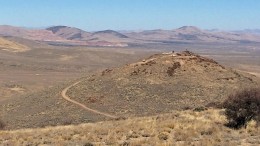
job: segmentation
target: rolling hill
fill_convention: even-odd
[[[185,26],[172,30],[149,30],[138,32],[127,33],[128,36],[137,39],[154,41],[165,42],[183,41],[186,42],[201,42],[208,43],[213,42],[228,43],[255,42],[260,42],[260,36],[250,33],[241,33],[225,31],[215,31],[203,30],[199,28],[192,26]]]
[[[42,29],[29,29],[21,27],[17,27],[6,25],[0,25],[0,36],[7,36],[18,37],[32,40],[47,41],[64,41],[66,40],[62,38],[58,36],[57,36],[50,31]]]
[[[142,61],[124,66],[119,68],[105,70],[101,73],[83,80],[79,83],[68,90],[68,96],[79,102],[99,110],[114,114],[115,115],[125,116],[126,115],[139,116],[155,114],[168,112],[172,110],[180,110],[186,108],[194,108],[209,105],[215,103],[221,103],[231,92],[252,86],[256,86],[258,84],[254,80],[255,77],[248,74],[243,74],[219,64],[213,60],[194,54],[188,51],[185,51],[181,53],[167,53],[154,55]]]
[[[83,40],[83,39],[88,37],[92,34],[91,33],[84,31],[80,29],[66,26],[53,26],[55,27],[50,27],[45,30],[47,30],[51,31],[56,35],[65,39],[70,40]]]
[[[65,39],[69,40],[70,43],[85,45],[94,46],[127,46],[126,42],[128,37],[118,32],[112,30],[108,30],[95,32],[87,32],[83,30],[76,28],[64,26],[55,26],[53,27],[47,28],[46,30],[52,31],[54,34]]]
[[[68,45],[76,45],[97,46],[128,46],[122,38],[123,34],[121,34],[115,31],[104,31],[102,34],[101,32],[93,33],[87,32],[77,28],[65,26],[56,26],[50,27],[46,29],[29,29],[21,27],[17,27],[5,25],[1,25],[0,28],[0,36],[18,37],[33,40],[48,42],[51,44]]]
[[[24,52],[30,50],[30,48],[28,46],[12,41],[5,39],[1,37],[0,38],[0,49],[3,50],[13,52]]]
[[[153,55],[138,62],[130,64],[117,68],[109,69],[69,82],[32,94],[13,99],[7,100],[1,103],[3,112],[2,118],[7,124],[6,129],[31,128],[65,124],[69,122],[75,124],[86,122],[93,122],[111,119],[111,117],[119,117],[147,116],[166,113],[176,110],[190,109],[207,106],[217,105],[221,103],[226,97],[231,92],[245,88],[257,86],[256,77],[249,74],[239,72],[221,65],[211,59],[194,54],[188,51],[178,53],[173,52]],[[110,117],[104,115],[105,114],[113,115]],[[71,100],[65,100],[65,96]],[[80,103],[81,105],[75,104],[75,102]]]
[[[170,30],[163,30],[159,29],[155,30],[148,30],[137,32],[122,32],[122,33],[112,30],[107,30],[92,32],[88,32],[74,27],[62,26],[56,26],[50,27],[46,29],[26,29],[26,28],[3,25],[0,28],[0,36],[12,36],[35,40],[51,42],[55,44],[56,43],[60,45],[75,45],[98,46],[113,46],[124,47],[128,46],[132,44],[153,43],[169,43],[173,42],[196,43],[256,43],[260,43],[260,35],[257,33],[252,33],[252,31],[215,31],[205,30],[192,26],[184,26],[176,29]]]

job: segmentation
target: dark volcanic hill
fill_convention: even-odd
[[[66,26],[54,26],[46,29],[47,30],[51,31],[56,35],[65,39],[71,40],[92,41],[106,41],[113,40],[118,42],[122,41],[119,39],[123,39],[128,38],[128,37],[116,31],[110,30],[99,31],[91,33],[80,29]]]
[[[106,42],[121,43],[121,45],[127,45],[126,41],[127,42],[132,42],[134,41],[127,36],[123,34],[113,30],[103,30],[105,31],[101,31],[93,32],[91,36],[87,38],[89,40],[87,41],[96,42]]]
[[[98,35],[108,35],[113,36],[116,37],[114,36],[121,38],[129,38],[127,36],[120,33],[116,31],[110,30],[105,30],[103,31],[98,31],[93,33],[92,35],[95,35],[93,36]]]
[[[178,110],[189,107],[193,108],[221,102],[225,99],[227,95],[234,91],[244,88],[258,85],[253,78],[255,77],[248,74],[243,74],[229,68],[224,67],[213,60],[192,53],[188,51],[185,51],[181,53],[174,53],[156,54],[142,61],[124,66],[120,68],[105,70],[101,73],[85,79],[80,83],[69,90],[69,96],[78,101],[97,109],[118,115],[149,115],[159,113],[168,112],[172,110]]]
[[[47,30],[51,31],[56,35],[65,39],[72,40],[81,40],[90,36],[92,34],[90,33],[77,28],[65,26],[52,26],[54,27],[50,27],[45,30]]]
[[[65,26],[55,26],[45,29],[48,30],[55,34],[57,36],[63,38],[67,40],[71,43],[83,45],[98,46],[126,46],[128,45],[125,43],[123,43],[130,40],[126,40],[128,37],[118,32],[111,30],[107,30],[95,32],[91,33],[92,32],[87,32],[83,30],[77,28]]]

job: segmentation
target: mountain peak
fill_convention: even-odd
[[[80,40],[84,38],[85,37],[90,35],[91,34],[78,28],[66,26],[52,26],[54,27],[50,27],[45,30],[53,31],[51,32],[58,36],[68,40]]]
[[[78,28],[73,28],[68,26],[64,26],[60,25],[61,26],[53,26],[46,29],[46,30],[53,31],[51,32],[55,33],[61,30],[62,29],[66,28],[69,29],[76,29]]]
[[[93,35],[99,34],[97,35],[102,34],[106,34],[113,35],[120,38],[129,38],[127,36],[116,31],[112,30],[105,30],[101,31],[98,31],[93,33]]]
[[[197,27],[193,26],[184,26],[177,29],[177,30],[181,31],[194,32],[198,32],[202,30]]]

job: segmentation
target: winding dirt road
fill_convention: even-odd
[[[79,81],[69,86],[62,90],[61,94],[64,99],[76,105],[77,105],[86,110],[92,112],[96,114],[102,115],[110,118],[116,118],[118,117],[109,114],[98,111],[99,110],[92,109],[86,106],[85,105],[78,102],[74,100],[73,100],[66,94],[69,89],[74,86],[80,83],[82,81]]]

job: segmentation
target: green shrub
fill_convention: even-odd
[[[256,120],[256,123],[257,121],[259,125],[260,119],[260,88],[256,88],[252,89],[247,89],[237,93],[230,95],[224,103],[225,113],[226,116],[229,122],[228,121],[227,126],[237,129],[243,127],[241,126],[246,126],[247,122],[248,122],[251,120]]]

